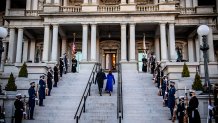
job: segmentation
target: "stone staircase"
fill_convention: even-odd
[[[86,106],[86,112],[84,113],[82,113],[81,120],[80,122],[83,123],[117,123],[117,73],[113,73],[114,75],[116,84],[113,87],[113,91],[111,96],[103,90],[102,96],[99,95],[98,87],[96,83],[96,85],[92,85],[91,92],[91,97],[90,95],[87,99]],[[103,89],[105,89],[106,84],[106,80],[105,80]]]
[[[124,115],[122,123],[159,123],[157,122],[165,123],[169,123],[173,121],[168,120],[170,116],[170,112],[168,108],[167,107],[163,107],[162,97],[158,96],[157,95],[158,90],[153,83],[152,79],[152,75],[149,73],[139,73],[136,71],[124,71],[122,72],[123,78],[123,99],[124,111]]]
[[[34,115],[35,120],[24,120],[23,123],[75,123],[74,116],[75,113],[80,100],[87,82],[90,75],[91,71],[84,71],[86,72],[64,74],[63,76],[58,83],[58,87],[52,89],[51,96],[46,96],[46,98],[44,101],[44,107],[40,107],[36,105]]]

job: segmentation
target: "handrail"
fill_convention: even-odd
[[[91,86],[93,82],[94,84],[95,80],[95,73],[97,72],[100,65],[99,63],[95,63],[94,67],[93,68],[88,81],[82,96],[79,104],[75,114],[74,117],[75,120],[76,118],[76,123],[78,123],[81,116],[82,112],[85,112],[86,101],[88,96],[90,96]]]
[[[122,86],[122,68],[120,63],[116,65],[118,65],[118,80],[117,84],[118,82],[117,91],[117,118],[119,119],[119,123],[121,123],[121,121],[123,118],[123,101]]]

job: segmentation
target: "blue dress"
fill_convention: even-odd
[[[109,91],[112,92],[113,90],[113,84],[115,84],[115,82],[114,75],[110,74],[108,74],[107,77],[107,82],[106,86],[105,91]]]

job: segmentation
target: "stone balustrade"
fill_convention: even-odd
[[[9,16],[25,16],[25,10],[23,9],[9,9]]]
[[[98,12],[115,12],[120,11],[120,6],[118,5],[99,5],[98,8]]]
[[[80,6],[61,6],[60,11],[63,12],[81,12],[82,7]]]
[[[176,9],[180,11],[180,14],[195,14],[196,12],[195,8],[178,8]]]
[[[41,10],[26,10],[26,16],[39,16],[39,13],[43,11]]]
[[[151,12],[154,11],[159,11],[159,9],[158,5],[137,5],[137,11]]]

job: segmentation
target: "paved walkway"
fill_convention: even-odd
[[[170,115],[169,109],[167,107],[163,107],[162,101],[162,97],[158,96],[157,95],[157,89],[153,83],[152,80],[152,75],[148,73],[139,73],[136,71],[123,71],[123,91],[124,111],[124,116],[123,123],[160,123],[158,122],[165,123],[171,123],[170,119],[169,121],[168,119]]]

